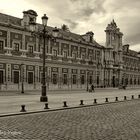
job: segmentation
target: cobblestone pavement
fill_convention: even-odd
[[[71,109],[41,113],[16,116],[6,117],[0,117],[0,140],[5,139],[30,140],[140,140],[140,100],[130,100],[132,101],[127,101],[115,103],[101,105]]]

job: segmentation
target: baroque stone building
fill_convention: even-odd
[[[134,85],[140,85],[140,64],[138,54],[137,52],[129,50],[129,45],[122,45],[122,38],[123,34],[119,30],[114,20],[107,27],[105,31],[106,33],[106,44],[107,45],[103,46],[97,43],[94,39],[94,34],[92,31],[88,32],[83,35],[79,35],[71,32],[63,31],[61,28],[59,31],[59,35],[56,40],[56,43],[52,40],[48,40],[46,44],[46,76],[47,86],[48,90],[61,90],[68,89],[66,90],[79,89],[87,89],[87,87],[93,83],[97,87],[117,87],[121,84]],[[24,83],[25,90],[39,89],[41,88],[42,70],[42,49],[43,43],[41,38],[36,37],[32,36],[29,27],[29,23],[33,21],[36,22],[37,14],[34,10],[23,11],[23,17],[22,19],[14,17],[0,13],[0,90],[21,90],[21,83]],[[47,26],[47,30],[52,33],[53,27]],[[42,29],[42,25],[37,23],[37,30]]]
[[[105,33],[106,31],[106,43],[104,51],[104,82],[105,86],[114,87],[119,87],[120,85],[135,86],[135,87],[140,85],[140,56],[138,52],[130,50],[129,47],[129,45],[123,45],[122,41],[123,33],[121,33],[114,20],[106,27]]]

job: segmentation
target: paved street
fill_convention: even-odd
[[[91,93],[83,91],[71,91],[73,92],[67,91],[58,91],[60,92],[53,91],[48,93],[49,106],[51,109],[58,108],[62,108],[63,104],[63,101],[67,101],[68,106],[72,107],[73,106],[79,106],[80,100],[84,100],[84,103],[87,104],[93,104],[94,99],[96,98],[98,103],[104,103],[106,97],[110,99],[108,100],[114,102],[115,98],[115,97],[119,97],[119,100],[123,100],[124,96],[127,96],[128,99],[131,99],[131,95],[134,95],[135,98],[138,98],[138,96],[140,93],[140,89],[121,90],[115,89],[96,89],[95,93]],[[0,115],[10,113],[19,113],[22,104],[25,104],[26,106],[27,111],[33,111],[44,110],[44,103],[42,103],[39,101],[40,95],[41,92],[35,91],[37,92],[27,92],[24,94],[19,93],[15,92],[12,93],[0,92]],[[2,95],[6,95],[7,96],[4,96]],[[8,95],[10,95],[12,96],[8,96]]]
[[[6,139],[31,140],[139,140],[140,138],[140,100],[130,100],[132,101],[127,101],[115,103],[86,107],[58,111],[39,113],[35,114],[6,117],[0,117],[0,139]]]

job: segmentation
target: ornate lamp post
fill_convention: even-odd
[[[40,99],[41,102],[47,102],[48,100],[48,98],[46,94],[47,94],[46,89],[46,79],[45,68],[46,70],[45,65],[46,53],[46,49],[45,44],[46,46],[46,39],[48,44],[48,40],[51,39],[55,39],[58,35],[59,30],[55,27],[55,29],[51,32],[53,33],[51,33],[46,30],[48,18],[45,13],[44,16],[43,15],[42,20],[43,30],[41,30],[37,32],[36,31],[36,24],[35,22],[31,22],[30,25],[30,30],[31,30],[33,35],[37,36],[39,35],[42,39],[43,37],[43,49],[42,53],[43,57],[43,68],[42,83],[42,91]]]

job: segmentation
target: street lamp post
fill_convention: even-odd
[[[46,52],[45,44],[46,46],[46,40],[48,41],[50,39],[55,39],[58,35],[59,30],[55,27],[55,30],[54,28],[52,34],[46,30],[48,18],[45,13],[44,16],[43,15],[42,20],[43,30],[39,31],[40,32],[35,32],[36,30],[36,24],[35,22],[31,22],[30,25],[30,30],[31,30],[33,35],[38,36],[38,35],[42,37],[43,39],[43,49],[42,53],[43,57],[42,55],[43,59],[43,68],[42,83],[42,90],[40,100],[42,102],[48,102],[48,100],[46,88],[46,79],[45,68],[46,70],[45,66]]]
[[[105,52],[105,48],[104,51],[104,61],[103,59],[104,65],[104,89],[106,86],[106,61]]]

